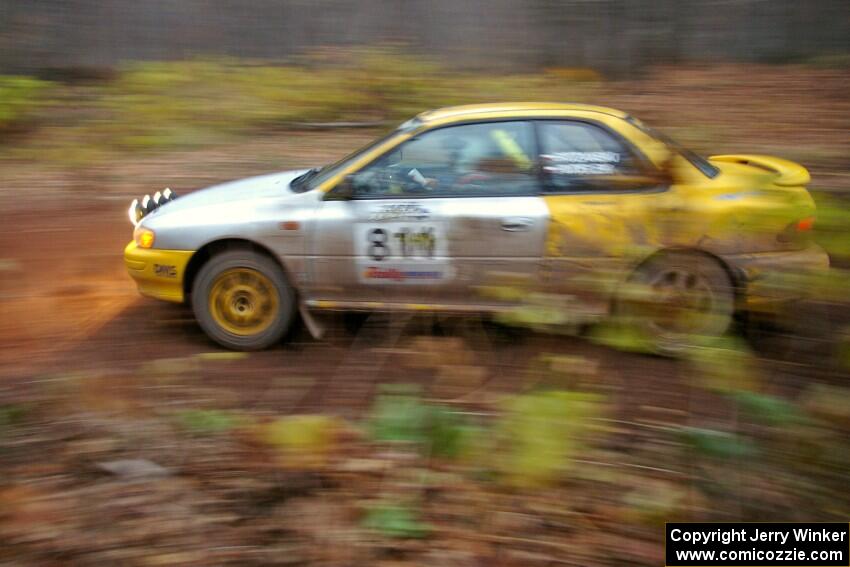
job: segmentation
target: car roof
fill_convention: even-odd
[[[501,118],[508,117],[514,113],[521,116],[527,116],[530,112],[544,116],[549,115],[558,116],[570,111],[585,112],[597,112],[621,118],[627,118],[627,114],[621,111],[606,107],[582,104],[562,103],[525,102],[523,103],[496,103],[453,106],[426,111],[418,115],[417,119],[423,123],[440,122],[451,122],[471,119],[493,117],[497,116]]]

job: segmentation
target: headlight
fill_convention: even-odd
[[[149,249],[153,246],[155,239],[155,235],[153,231],[139,227],[134,230],[134,241],[139,248]]]
[[[150,195],[145,195],[141,202],[141,206],[145,212],[147,214],[153,211],[156,207]]]
[[[131,222],[136,227],[144,216],[145,212],[138,200],[139,199],[134,199],[131,203],[128,211],[128,215]]]

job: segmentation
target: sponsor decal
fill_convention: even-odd
[[[548,162],[544,168],[548,173],[566,175],[588,175],[613,174],[616,170],[615,164],[620,163],[620,155],[614,152],[600,151],[596,152],[557,152],[540,156]]]
[[[407,217],[431,214],[418,204],[399,204],[383,206],[381,214],[392,215],[393,220],[380,222],[372,221],[354,224],[354,243],[359,280],[363,283],[375,285],[436,284],[452,279],[453,274],[448,247],[445,224],[432,218],[424,220],[398,220],[400,215]]]
[[[371,266],[364,270],[363,277],[366,279],[392,280],[392,281],[401,282],[413,279],[442,279],[444,275],[443,271],[437,270],[405,269],[393,268],[382,268]]]
[[[763,191],[755,190],[753,191],[749,191],[733,193],[722,194],[715,197],[715,200],[737,200],[742,199],[748,197],[761,195]]]
[[[417,203],[396,203],[392,204],[387,204],[383,205],[371,213],[368,220],[375,222],[395,220],[396,221],[421,221],[430,218],[431,214],[429,210],[423,206]]]
[[[156,276],[168,278],[176,278],[177,274],[176,266],[172,265],[166,265],[154,264],[154,273]]]

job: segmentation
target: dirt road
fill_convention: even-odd
[[[7,386],[19,387],[60,374],[79,372],[113,376],[116,381],[147,371],[151,361],[202,356],[202,360],[229,357],[199,330],[188,308],[141,298],[123,269],[122,250],[131,234],[123,203],[115,199],[82,206],[41,209],[0,215],[0,250],[5,250],[0,282],[0,376]],[[506,336],[476,320],[458,322],[435,338],[428,321],[374,317],[355,334],[336,327],[324,340],[314,340],[302,329],[296,330],[287,343],[265,352],[247,354],[244,358],[199,364],[194,377],[211,388],[223,388],[214,403],[280,412],[324,410],[350,413],[367,406],[378,383],[414,381],[446,391],[437,395],[467,402],[528,386],[530,361],[541,354],[553,353],[583,357],[612,389],[629,391],[630,405],[682,407],[685,390],[678,386],[680,362],[617,352],[572,337]],[[466,383],[445,384],[435,366],[420,361],[438,350],[449,365],[481,369],[467,372]]]

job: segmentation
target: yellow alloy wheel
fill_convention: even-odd
[[[241,336],[251,336],[261,333],[270,327],[277,318],[280,307],[277,291],[272,281],[260,271],[249,268],[233,268],[223,271],[215,277],[208,296],[209,312],[217,325],[229,333]]]

